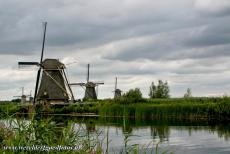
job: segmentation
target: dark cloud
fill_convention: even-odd
[[[2,86],[0,92],[3,96],[8,98],[14,93],[14,89],[10,88],[7,92],[7,86],[15,88],[28,85],[28,89],[33,89],[36,72],[30,73],[26,71],[23,73],[17,69],[17,61],[35,61],[39,60],[41,48],[43,28],[41,22],[48,21],[46,44],[45,49],[45,57],[54,58],[58,58],[67,63],[77,60],[76,64],[67,66],[70,79],[74,82],[80,82],[85,81],[86,75],[86,64],[91,62],[91,80],[102,80],[108,83],[101,88],[103,97],[110,97],[114,82],[114,77],[117,76],[121,79],[122,86],[126,91],[131,87],[142,87],[144,96],[147,96],[147,90],[146,86],[153,80],[161,79],[168,80],[172,86],[173,96],[181,96],[183,91],[189,86],[196,90],[196,94],[207,95],[211,93],[220,93],[222,85],[227,84],[225,90],[229,88],[228,80],[225,76],[229,75],[228,69],[230,65],[228,61],[230,44],[230,30],[229,26],[230,16],[229,12],[230,4],[227,0],[168,0],[160,1],[144,0],[140,1],[136,0],[131,1],[127,0],[97,0],[89,2],[82,0],[64,0],[50,1],[42,0],[38,1],[18,0],[0,1],[0,33],[1,37],[0,42],[0,70],[7,72],[0,77]],[[215,80],[220,73],[222,75],[218,81],[213,82],[213,77]],[[197,87],[204,85],[202,91],[207,91],[202,93]],[[77,95],[82,91],[76,91]]]
[[[221,56],[225,56],[229,55],[230,31],[228,25],[228,21],[230,21],[225,18],[220,21],[223,22],[226,20],[225,25],[222,25],[218,23],[209,24],[197,27],[179,30],[174,31],[166,33],[158,34],[150,34],[146,37],[143,37],[143,41],[136,41],[130,40],[129,45],[124,48],[121,48],[119,52],[112,54],[105,55],[105,58],[112,59],[123,60],[146,59],[162,60],[163,59],[168,60],[173,59],[196,58],[203,58]]]

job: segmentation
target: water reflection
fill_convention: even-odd
[[[160,142],[167,141],[169,140],[170,131],[169,126],[168,126],[162,125],[164,126],[152,126],[150,127],[151,133],[151,135],[154,140],[158,138],[160,139]]]
[[[39,115],[34,118],[39,122],[35,125],[42,125],[39,120],[42,119],[50,119],[54,127],[43,129],[46,130],[52,130],[52,134],[53,140],[58,140],[63,137],[63,133],[62,133],[65,128],[72,127],[77,131],[85,130],[83,136],[87,136],[88,140],[92,140],[92,138],[98,138],[103,139],[103,146],[107,149],[118,151],[122,149],[126,149],[130,146],[135,144],[146,145],[152,142],[155,144],[159,142],[163,143],[168,146],[174,149],[174,147],[180,145],[179,149],[188,148],[188,150],[200,148],[204,145],[208,151],[214,147],[218,149],[230,150],[229,148],[230,144],[229,140],[230,136],[230,124],[226,122],[211,121],[203,120],[194,120],[196,121],[188,120],[158,120],[142,120],[144,121],[135,120],[135,118],[121,117],[117,118],[113,117],[109,118],[101,117],[69,117],[60,115],[50,116]],[[42,138],[40,133],[35,133],[36,138]],[[37,132],[40,132],[44,130],[37,130]],[[177,148],[175,151],[179,153]],[[97,144],[96,142],[91,144]],[[90,146],[95,146],[93,145],[87,145]],[[203,151],[197,151],[200,152],[205,152]]]
[[[52,119],[56,124],[58,126],[66,127],[69,123],[74,123],[81,124],[85,125],[85,129],[90,133],[93,133],[97,131],[97,127],[109,126],[110,127],[121,128],[123,136],[129,135],[133,135],[133,129],[136,129],[146,127],[150,130],[150,134],[152,139],[158,139],[163,142],[164,141],[168,141],[169,139],[170,133],[170,129],[173,128],[178,130],[179,131],[185,130],[188,132],[189,136],[192,136],[192,133],[195,132],[202,131],[206,131],[210,133],[217,133],[219,138],[223,138],[227,141],[229,140],[230,136],[230,124],[225,122],[226,123],[214,121],[200,120],[190,121],[192,120],[184,121],[186,120],[181,121],[171,120],[153,120],[149,121],[138,122],[133,118],[129,118],[125,117],[117,118],[111,117],[113,118],[93,117],[75,117],[57,116],[53,116]]]

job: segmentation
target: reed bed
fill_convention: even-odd
[[[137,103],[127,103],[122,100],[118,100],[113,102],[104,103],[104,105],[100,107],[99,114],[102,116],[116,116],[121,117],[123,116],[128,117],[132,117],[138,120],[149,119],[159,119],[163,118],[165,119],[169,118],[184,119],[198,119],[202,118],[209,119],[225,120],[229,120],[230,114],[230,98],[193,98],[191,99],[147,99]]]
[[[49,118],[42,119],[38,116],[34,116],[31,120],[16,119],[12,119],[8,117],[7,124],[0,124],[0,153],[8,154],[15,153],[31,154],[34,153],[45,153],[56,154],[63,153],[71,154],[75,153],[82,154],[91,154],[114,153],[150,153],[167,153],[168,151],[159,152],[158,145],[151,144],[145,145],[128,145],[128,135],[124,147],[123,146],[120,151],[109,151],[108,148],[110,143],[108,139],[108,135],[101,139],[100,132],[96,131],[93,133],[89,130],[82,126],[74,127],[73,121],[64,121],[64,123],[58,123]],[[6,149],[5,147],[40,147],[42,147],[38,149]],[[74,147],[74,149],[58,149],[49,149],[52,147]],[[103,148],[103,144],[106,144],[107,146]]]
[[[133,117],[140,120],[145,119],[167,118],[188,119],[201,119],[203,118],[208,119],[229,120],[230,114],[230,97],[220,97],[218,98],[181,98],[159,99],[142,99],[137,102],[130,102],[123,98],[117,99],[116,100],[110,99],[91,102],[85,103],[77,103],[69,105],[64,107],[58,108],[54,107],[46,108],[40,106],[38,110],[36,110],[37,113],[62,114],[93,114],[102,116],[119,117],[127,116],[128,117]],[[22,113],[23,108],[13,103],[0,103],[0,113],[1,117],[18,113]]]

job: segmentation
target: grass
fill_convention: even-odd
[[[10,115],[14,114],[19,110],[18,103],[6,102],[0,102],[0,117],[5,117],[6,115]]]
[[[230,114],[230,97],[208,98],[203,98],[181,98],[159,99],[142,99],[137,102],[136,101],[132,102],[126,100],[122,98],[114,100],[100,100],[95,102],[81,103],[77,103],[73,104],[60,108],[37,106],[36,112],[42,113],[59,114],[79,114],[97,114],[101,116],[117,117],[121,117],[125,116],[128,117],[132,117],[138,120],[149,119],[175,118],[178,119],[198,119],[202,118],[209,119],[225,120],[229,120]],[[8,114],[22,113],[23,108],[12,103],[0,103],[0,112],[1,116]]]
[[[76,150],[70,150],[58,151],[52,150],[48,152],[52,154],[55,153],[71,153],[69,154],[76,153],[102,153],[100,144],[100,140],[96,140],[95,136],[90,136],[85,129],[81,127],[75,130],[72,124],[68,123],[63,126],[56,123],[50,119],[38,119],[38,120],[34,117],[29,121],[14,119],[9,119],[8,121],[9,125],[7,126],[2,125],[0,128],[1,130],[0,138],[1,140],[0,144],[1,148],[0,152],[3,153],[3,152],[8,153],[13,153],[13,150],[4,150],[3,148],[4,146],[15,147],[23,146],[24,147],[33,147],[34,145],[43,147],[45,146],[50,147],[65,146],[72,147],[76,147]],[[42,149],[46,151],[37,150],[39,151],[29,151],[17,150],[14,152],[21,153],[47,153],[46,149]]]
[[[83,127],[74,127],[73,122],[65,120],[66,123],[59,123],[54,121],[50,118],[40,119],[40,117],[34,116],[31,120],[15,119],[8,117],[7,122],[9,124],[0,124],[0,153],[8,154],[13,153],[22,153],[26,154],[33,153],[48,153],[52,154],[61,153],[66,153],[70,154],[74,153],[85,154],[94,154],[107,153],[112,152],[108,150],[108,148],[110,143],[108,138],[109,132],[107,134],[103,139],[99,139],[100,132],[96,131],[93,133]],[[136,145],[128,145],[128,135],[127,137],[125,146],[118,153],[147,153],[150,149],[152,152],[150,153],[158,153],[158,145],[154,148],[154,144],[142,145],[144,146]],[[34,150],[30,151],[26,150],[9,150],[3,148],[5,147],[42,147],[42,150]],[[50,147],[75,147],[75,150],[49,150]],[[103,149],[104,142],[106,142],[106,147]],[[113,152],[116,153],[116,151]]]
[[[73,104],[60,108],[45,108],[41,106],[36,109],[38,113],[72,114],[90,113],[97,114],[103,117],[120,117],[122,120],[122,124],[124,127],[124,132],[130,131],[129,122],[131,121],[125,119],[134,119],[136,124],[155,119],[175,119],[179,120],[190,119],[196,120],[197,119],[201,119],[230,120],[230,98],[226,97],[220,98],[193,98],[183,99],[185,98],[177,99],[142,99],[138,101],[127,101],[123,99],[109,100],[102,100],[95,102],[89,102],[85,104]],[[77,146],[78,147],[77,151],[51,151],[48,153],[106,153],[107,149],[103,149],[102,146],[103,140],[98,139],[98,134],[94,134],[94,136],[90,136],[89,132],[85,129],[74,130],[71,122],[64,123],[64,126],[53,122],[52,119],[41,119],[35,115],[29,122],[15,119],[11,117],[22,111],[22,107],[10,102],[0,102],[0,118],[8,118],[10,122],[10,127],[0,124],[0,144],[1,148],[0,153],[12,153],[12,151],[2,149],[3,146],[25,146],[40,145],[55,146],[59,145],[68,146]],[[138,152],[146,153],[149,149],[147,145],[143,147],[139,145],[134,145],[129,147],[120,153],[140,153]],[[18,151],[18,153],[43,153],[40,151]],[[152,152],[158,153],[158,145]],[[221,137],[224,133],[219,133]],[[106,147],[110,147],[108,142]],[[153,132],[158,131],[154,129]]]
[[[137,120],[150,119],[165,119],[169,118],[184,119],[195,119],[204,118],[208,119],[229,120],[230,112],[230,98],[191,98],[189,99],[146,99],[141,102],[135,103],[127,103],[122,100],[117,100],[113,102],[113,101],[106,103],[102,106],[100,108],[99,114],[103,116],[114,116],[123,117],[121,116],[132,117]]]

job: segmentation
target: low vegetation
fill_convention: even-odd
[[[196,97],[188,98],[184,98],[154,99],[145,99],[141,97],[130,97],[129,93],[123,96],[114,100],[110,99],[84,103],[77,103],[62,107],[49,107],[37,106],[36,114],[37,113],[62,114],[70,114],[74,115],[91,114],[103,116],[126,116],[133,117],[137,119],[160,118],[175,118],[179,119],[200,118],[216,119],[223,120],[229,120],[230,114],[230,97],[208,98],[194,98]],[[22,113],[23,109],[21,106],[18,106],[13,103],[5,103],[0,106],[0,113],[3,118],[5,114],[12,115],[19,113]]]
[[[97,154],[113,152],[108,150],[109,146],[108,133],[107,131],[107,136],[102,137],[100,131],[96,130],[93,132],[89,130],[91,129],[81,125],[75,128],[74,122],[69,120],[65,120],[65,123],[56,121],[49,118],[42,118],[38,116],[34,116],[29,121],[21,119],[13,119],[8,117],[6,121],[7,124],[2,123],[0,126],[0,153],[8,154],[15,153],[22,153],[26,154],[35,153],[48,153],[52,154],[63,153],[73,154],[71,153],[86,154]],[[149,143],[148,145],[128,145],[128,135],[123,148],[122,146],[119,153],[146,153],[147,151],[151,151],[151,153],[158,153],[158,144]],[[168,153],[166,151],[162,153]]]

